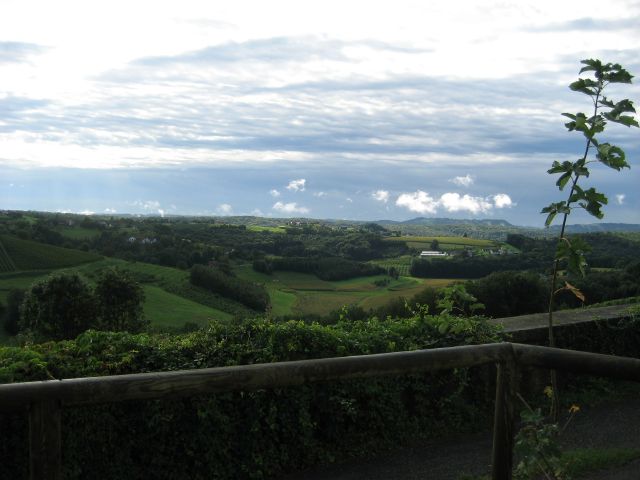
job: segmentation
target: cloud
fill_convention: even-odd
[[[626,195],[624,194],[616,194],[615,197],[616,197],[616,201],[618,204],[619,205],[623,205],[625,201]]]
[[[445,193],[440,198],[439,203],[447,212],[455,212],[466,211],[473,214],[485,213],[492,209],[493,204],[481,197],[476,197],[466,194],[462,196],[457,193]]]
[[[396,205],[404,207],[411,211],[423,214],[428,213],[435,214],[439,203],[427,193],[423,191],[419,190],[413,193],[404,193],[399,196],[396,201]]]
[[[132,206],[138,207],[148,211],[153,210],[158,210],[160,207],[160,202],[154,200],[150,200],[144,201],[138,200],[131,203]]]
[[[221,215],[230,215],[233,213],[233,209],[231,205],[226,203],[222,203],[224,204],[220,204],[216,209],[216,212]]]
[[[320,198],[325,197],[327,195],[326,192],[322,191],[318,191],[320,192],[315,192],[314,191],[313,196]]]
[[[469,174],[468,174],[464,176],[457,176],[452,179],[448,180],[451,182],[459,186],[466,187],[468,187],[474,183],[474,178]]]
[[[514,204],[508,194],[497,194],[493,196],[493,198],[495,207],[500,209],[503,208],[508,208],[510,207]]]
[[[105,214],[113,214],[117,213],[116,209],[110,208],[105,208],[104,211]]]
[[[281,202],[277,202],[273,205],[272,209],[283,213],[291,214],[295,213],[302,214],[306,214],[311,211],[307,208],[302,206],[298,206],[296,202],[286,203]]]
[[[276,189],[273,189],[269,192],[272,197],[278,197],[282,194]]]
[[[461,195],[459,193],[451,192],[444,193],[437,200],[426,192],[419,190],[412,193],[405,193],[400,195],[396,201],[396,205],[406,208],[411,211],[423,214],[436,214],[440,208],[450,213],[463,212],[467,212],[473,214],[487,213],[496,208],[502,208],[509,207],[513,204],[510,197],[506,194],[497,194],[491,197],[486,197],[472,196],[467,194]]]
[[[16,42],[0,41],[0,64],[5,63],[21,62],[29,58],[29,57],[43,53],[47,49],[44,47],[36,44],[30,43]]]
[[[389,199],[389,192],[385,190],[378,190],[374,192],[370,195],[376,200],[385,203],[387,203]]]
[[[298,180],[294,180],[290,181],[286,188],[291,191],[297,192],[298,191],[305,191],[305,189],[306,179],[296,179]]]

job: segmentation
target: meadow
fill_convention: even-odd
[[[326,315],[346,305],[357,305],[366,310],[379,307],[399,297],[409,298],[418,293],[427,286],[438,287],[446,286],[455,280],[448,279],[420,279],[402,275],[396,280],[384,275],[361,277],[338,281],[324,281],[311,274],[283,271],[277,271],[269,275],[254,271],[249,264],[235,268],[235,274],[244,279],[265,284],[272,301],[272,316],[291,315]],[[386,285],[375,285],[381,281],[389,281]]]
[[[491,240],[454,236],[401,236],[399,237],[387,237],[384,241],[393,242],[399,242],[406,243],[408,247],[418,250],[432,250],[431,245],[433,241],[437,241],[441,250],[445,251],[456,250],[467,248],[490,248],[499,246],[501,243]]]

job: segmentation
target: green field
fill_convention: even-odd
[[[17,270],[54,269],[68,267],[96,261],[104,258],[99,255],[83,251],[64,248],[46,244],[20,239],[16,237],[5,235],[0,235],[0,239],[8,256],[15,266]]]
[[[150,320],[152,327],[167,327],[174,328],[179,327],[187,323],[194,323],[201,327],[206,325],[213,320],[220,320],[227,321],[232,319],[232,315],[206,306],[177,295],[172,294],[159,287],[151,285],[144,285],[145,296],[144,313],[146,318]]]
[[[398,297],[409,298],[418,293],[427,286],[440,287],[448,285],[454,281],[449,279],[420,279],[402,275],[385,286],[375,286],[374,281],[390,278],[386,274],[338,281],[326,281],[318,279],[315,275],[283,271],[277,271],[270,275],[255,272],[248,264],[236,268],[235,273],[241,278],[265,284],[272,301],[272,314],[276,316],[285,315],[308,314],[325,315],[346,305],[358,305],[366,310],[379,307]]]
[[[77,227],[59,227],[54,230],[59,233],[65,237],[70,239],[77,240],[85,240],[94,238],[100,235],[100,230],[93,228]]]
[[[251,231],[260,232],[265,231],[269,232],[274,233],[286,234],[286,228],[282,227],[264,226],[252,225],[247,227],[247,230]]]
[[[438,241],[441,250],[445,251],[469,248],[489,248],[499,246],[499,243],[491,240],[470,238],[466,237],[440,236],[403,236],[399,237],[391,237],[385,238],[385,241],[392,242],[405,242],[409,248],[413,248],[417,250],[431,250],[431,244],[434,240]]]
[[[4,245],[0,239],[0,273],[7,272],[15,271],[16,267],[14,263],[4,247]]]

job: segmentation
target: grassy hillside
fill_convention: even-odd
[[[437,240],[441,249],[445,251],[467,248],[489,248],[499,245],[496,241],[475,238],[448,236],[402,236],[398,237],[388,237],[384,241],[393,242],[405,242],[408,247],[418,250],[430,250],[432,241]]]
[[[201,289],[189,285],[188,272],[181,270],[138,262],[132,263],[117,259],[99,257],[99,260],[72,267],[56,269],[46,269],[0,273],[0,301],[5,303],[10,289],[28,289],[34,282],[44,278],[53,272],[78,271],[91,282],[95,281],[103,270],[114,266],[127,271],[144,286],[145,300],[143,307],[146,317],[150,320],[151,326],[161,330],[183,328],[186,323],[205,326],[211,321],[231,321],[236,311],[245,308],[228,299],[220,298]],[[3,331],[0,335],[0,344],[7,344],[8,338]],[[36,242],[28,242],[27,246],[31,244]]]
[[[7,235],[0,235],[0,241],[4,247],[6,254],[13,263],[17,270],[33,270],[54,269],[74,266],[96,261],[104,258],[99,255],[83,251],[64,248],[32,241],[19,239],[19,238]]]
[[[276,316],[285,315],[304,315],[308,314],[325,315],[346,305],[358,305],[366,310],[379,307],[398,297],[410,298],[428,286],[441,287],[449,284],[454,280],[444,279],[419,279],[401,275],[396,281],[384,275],[370,276],[338,281],[326,281],[318,279],[315,275],[293,272],[277,271],[270,275],[255,272],[248,264],[236,269],[235,273],[240,277],[265,284],[272,301],[272,314]],[[389,280],[388,285],[376,285],[375,281]]]
[[[0,241],[0,273],[7,272],[15,271],[16,267],[11,258],[8,254],[1,240]]]

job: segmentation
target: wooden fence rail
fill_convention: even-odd
[[[492,462],[492,479],[511,479],[512,469],[514,426],[514,400],[518,367],[522,365],[630,380],[640,382],[640,360],[636,359],[512,343],[496,343],[404,352],[215,368],[20,383],[0,385],[0,412],[29,411],[30,467],[31,479],[61,479],[61,409],[65,408],[133,400],[147,400],[194,396],[198,394],[273,388],[336,380],[396,375],[496,364],[497,373]]]

